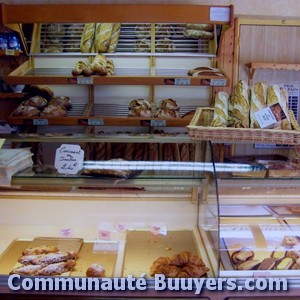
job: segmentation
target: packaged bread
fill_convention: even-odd
[[[251,88],[250,93],[250,127],[253,128],[258,128],[260,127],[258,123],[255,118],[254,114],[258,111],[266,107],[267,99],[267,84],[262,82],[258,82]]]
[[[289,112],[288,99],[288,92],[286,89],[282,88],[280,88],[281,95],[279,103],[280,104],[282,108],[286,118],[283,119],[281,123],[281,129],[287,130],[291,130],[292,128],[290,116]]]
[[[250,108],[249,101],[248,84],[244,81],[240,80],[235,86],[232,94],[233,108],[234,127],[241,128],[249,128],[250,122],[249,114]]]
[[[228,117],[228,103],[229,97],[228,93],[224,92],[225,91],[221,91],[217,93],[215,97],[214,110],[213,120],[211,126],[218,127],[227,127]]]
[[[213,25],[211,24],[198,24],[188,23],[187,25],[186,23],[186,28],[189,29],[209,31],[212,31],[213,29]]]
[[[288,103],[287,95],[285,95],[277,85],[269,85],[267,91],[267,105],[272,111],[277,121],[277,123],[272,127],[276,129],[281,129],[284,122],[284,125],[285,129],[291,129],[290,122],[289,118],[287,120],[288,115],[288,111],[287,107]],[[289,128],[286,127],[289,126]]]
[[[83,53],[87,53],[94,52],[94,44],[95,28],[96,24],[94,23],[88,23],[84,26],[81,38],[80,47],[81,52]]]
[[[106,57],[102,54],[97,54],[99,55],[96,55],[93,61],[90,65],[91,70],[99,74],[100,75],[106,75],[107,73],[107,61]]]
[[[96,24],[95,39],[95,52],[99,53],[103,53],[107,52],[109,47],[112,34],[113,24],[114,23],[98,23]]]
[[[114,53],[116,51],[119,39],[121,27],[121,24],[119,23],[114,23],[112,29],[111,36],[108,49],[107,52],[110,53]]]

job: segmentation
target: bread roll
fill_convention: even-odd
[[[46,117],[61,117],[66,116],[66,109],[64,107],[55,105],[48,105],[48,106],[44,108],[40,115]]]
[[[119,39],[121,27],[121,24],[119,23],[114,23],[112,29],[111,36],[108,49],[107,52],[110,53],[114,53],[116,51]]]
[[[234,127],[241,128],[249,128],[250,123],[249,116],[250,107],[249,102],[248,84],[244,81],[240,81],[235,85],[232,96],[233,98],[233,111],[234,123]]]
[[[48,104],[47,100],[43,97],[39,96],[33,96],[26,100],[22,103],[25,106],[32,106],[40,110],[42,110]]]
[[[215,97],[214,110],[213,120],[211,126],[218,127],[227,127],[228,115],[228,104],[229,96],[226,92],[222,91],[221,91],[217,93]]]
[[[112,32],[113,27],[113,23],[97,23],[96,27],[95,36],[95,51],[98,53],[103,53],[107,52],[108,48],[109,48]]]
[[[14,113],[14,116],[27,117],[36,117],[40,115],[40,109],[39,111],[36,107],[30,106],[24,106],[22,105],[18,107]]]
[[[259,125],[256,120],[254,116],[254,113],[266,107],[267,97],[267,84],[261,82],[257,82],[251,89],[250,94],[250,127],[253,128],[259,128]]]
[[[95,28],[96,24],[94,23],[89,23],[85,24],[81,38],[80,47],[81,52],[83,53],[87,53],[94,52],[94,44]]]

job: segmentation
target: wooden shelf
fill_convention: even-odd
[[[22,93],[0,93],[0,100],[15,99],[22,99],[20,100],[24,99],[24,98],[26,94]]]
[[[0,50],[0,56],[7,56],[11,57],[11,56],[15,57],[20,56],[21,51],[17,50],[7,49],[3,50]]]
[[[278,63],[274,63],[256,62],[252,62],[245,65],[249,68],[249,75],[248,84],[251,85],[256,70],[259,69],[269,69],[276,70],[295,71],[300,71],[300,64],[292,64],[286,63],[288,64]]]

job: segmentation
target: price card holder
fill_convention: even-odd
[[[16,55],[16,54],[15,50],[11,49],[5,49],[5,55],[12,56]]]
[[[221,21],[225,22],[229,22],[230,20],[230,8],[228,7],[211,7],[210,10],[210,20],[213,21],[217,21],[221,22]]]
[[[48,119],[33,119],[33,125],[40,126],[45,126],[49,124]]]
[[[211,79],[210,81],[210,85],[213,86],[226,86],[226,79]]]
[[[191,84],[191,82],[190,78],[175,78],[174,83],[174,85],[187,86]]]
[[[103,119],[88,119],[88,125],[93,126],[103,126],[104,124],[104,123]]]
[[[84,77],[81,76],[77,77],[77,84],[90,85],[94,84],[93,83],[93,77]]]
[[[150,126],[159,127],[165,127],[166,125],[166,120],[151,120],[150,122]]]
[[[75,174],[80,170],[81,170],[83,166],[84,152],[80,147],[79,145],[66,144],[62,144],[56,151],[55,160],[55,167],[60,174]]]

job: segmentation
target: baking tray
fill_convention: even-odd
[[[146,277],[150,278],[149,272],[153,261],[160,257],[171,256],[179,253],[183,251],[190,251],[191,253],[199,255],[203,260],[206,266],[210,268],[209,262],[205,261],[204,257],[199,252],[195,239],[193,231],[189,230],[185,230],[181,231],[168,231],[166,235],[155,235],[149,231],[131,231],[127,233],[126,248],[124,258],[123,278],[131,275],[138,278],[141,274],[145,274]]]

